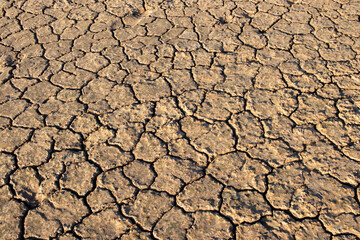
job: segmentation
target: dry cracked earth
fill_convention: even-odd
[[[360,239],[360,1],[354,0],[114,0],[0,0],[0,239],[119,239],[123,240],[136,239],[328,239],[339,240]]]

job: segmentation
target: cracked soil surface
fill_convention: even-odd
[[[192,240],[227,239],[328,239],[339,240],[360,239],[360,0],[57,0],[0,0],[0,239],[119,239],[123,240],[152,239]]]

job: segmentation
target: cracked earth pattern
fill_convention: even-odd
[[[360,1],[353,0],[69,0],[0,0],[0,239],[119,239],[123,240],[138,239],[328,239],[339,240],[360,239]]]

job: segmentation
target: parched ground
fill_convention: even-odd
[[[0,0],[0,239],[119,239],[123,240],[136,239],[206,240],[213,239],[328,239],[339,240],[360,239],[360,0],[58,0]]]

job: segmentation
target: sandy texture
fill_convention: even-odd
[[[86,239],[119,239],[123,240],[152,239],[198,240],[241,239],[330,239],[360,239],[360,0],[75,0],[0,0],[0,239],[56,239],[63,240]]]

